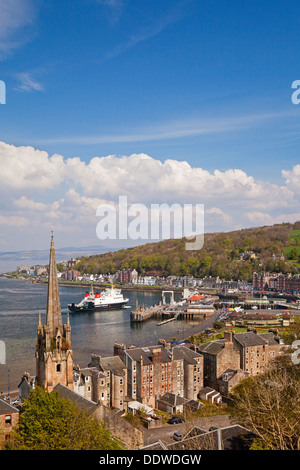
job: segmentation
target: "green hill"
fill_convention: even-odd
[[[76,268],[82,273],[98,274],[114,273],[118,270],[134,268],[142,275],[150,275],[167,276],[171,275],[182,276],[187,275],[197,277],[212,276],[227,279],[238,279],[250,281],[254,271],[259,272],[265,271],[291,273],[300,273],[299,255],[300,247],[300,221],[293,224],[287,223],[245,229],[229,232],[213,233],[205,234],[204,247],[199,251],[189,251],[185,249],[186,239],[174,239],[166,240],[156,243],[151,243],[117,251],[81,258]],[[279,256],[272,255],[284,255],[284,260]]]

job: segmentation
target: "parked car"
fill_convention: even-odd
[[[175,433],[174,431],[173,438],[174,440],[179,441],[183,438],[181,437],[183,437],[181,432],[177,431]]]
[[[177,424],[185,422],[186,421],[182,418],[178,417],[173,417],[167,422],[170,424]]]

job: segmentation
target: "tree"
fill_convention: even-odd
[[[88,414],[86,410],[80,410],[74,403],[67,399],[59,397],[59,392],[49,393],[38,387],[30,392],[29,398],[25,402],[20,416],[18,429],[14,431],[12,448],[18,450],[120,450],[121,448],[103,424]]]
[[[257,437],[253,449],[280,450],[300,450],[300,418],[299,414],[300,404],[299,384],[300,376],[300,369],[299,365],[292,364],[289,356],[284,356],[276,361],[266,373],[253,377],[248,378],[240,383],[234,390],[233,401],[233,414],[241,424],[253,432]]]

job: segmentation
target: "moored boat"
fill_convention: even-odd
[[[114,310],[122,308],[128,303],[129,299],[124,297],[120,289],[116,289],[112,284],[111,288],[107,288],[103,291],[99,293],[94,294],[93,285],[90,292],[86,292],[85,297],[77,304],[73,303],[68,305],[69,312],[89,312],[105,310]]]

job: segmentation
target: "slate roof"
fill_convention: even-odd
[[[77,405],[79,409],[83,410],[87,410],[91,415],[98,407],[98,404],[92,401],[85,398],[78,393],[72,390],[66,386],[59,383],[53,388],[53,392],[58,392],[60,397],[63,398],[71,400],[71,401]]]
[[[157,450],[168,450],[168,448],[159,440],[155,442],[146,446],[143,447],[139,450],[148,450],[152,451]]]
[[[119,356],[114,356],[110,357],[102,358],[100,360],[100,365],[103,370],[106,371],[108,370],[113,372],[115,375],[120,376],[124,376],[125,374],[125,365]]]
[[[168,449],[172,450],[195,449],[198,447],[203,449],[208,448],[212,450],[211,447],[216,450],[221,447],[222,450],[248,450],[251,442],[255,436],[251,431],[239,425],[233,425],[226,427],[212,430],[207,432],[200,428],[194,427],[184,439],[178,442],[168,445]]]
[[[151,346],[147,347],[130,349],[125,352],[135,361],[140,361],[141,357],[143,361],[143,365],[149,365],[153,364],[153,349],[160,349],[161,351],[162,356],[161,362],[171,362],[171,355],[170,351],[165,348],[161,346]]]
[[[169,392],[166,392],[162,397],[158,399],[159,402],[169,404],[167,405],[174,406],[179,406],[185,403],[187,400],[173,393]]]
[[[174,360],[183,359],[187,362],[191,364],[197,364],[197,358],[201,357],[202,356],[198,353],[190,349],[185,346],[177,346],[173,348],[173,354]]]
[[[267,341],[270,346],[278,346],[279,344],[279,342],[274,338],[278,338],[277,337],[274,333],[270,332],[268,333],[264,333],[260,334],[261,337]]]
[[[10,414],[15,413],[19,413],[19,410],[5,401],[1,399],[0,400],[0,415]]]
[[[217,355],[224,347],[224,346],[227,341],[228,340],[223,339],[221,340],[217,340],[205,343],[201,345],[200,345],[198,349],[200,353],[206,353],[206,352],[213,355]]]
[[[267,344],[267,341],[260,335],[252,331],[247,332],[243,333],[238,333],[234,335],[234,339],[241,343],[244,347],[257,346],[263,345]]]

